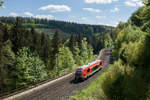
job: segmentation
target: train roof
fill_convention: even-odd
[[[86,65],[81,66],[79,67],[85,68],[94,64],[95,63],[96,63],[101,60],[96,60],[92,62],[91,62]]]

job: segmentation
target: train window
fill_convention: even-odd
[[[100,65],[102,65],[102,62],[100,62]]]
[[[94,69],[95,70],[99,67],[97,66],[95,66]]]
[[[93,66],[92,71],[94,71],[94,67]]]
[[[76,72],[77,74],[81,74],[82,73],[82,69],[78,69]]]
[[[90,72],[90,69],[87,69],[87,72]]]

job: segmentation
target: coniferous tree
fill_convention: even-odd
[[[73,54],[74,56],[75,52],[74,47],[76,43],[75,36],[72,34],[69,41],[69,47],[71,51]]]
[[[3,41],[7,41],[10,37],[10,32],[9,34],[8,27],[6,25],[3,30],[4,30]]]
[[[13,44],[13,51],[15,52],[19,51],[17,50],[24,46],[25,41],[24,43],[25,38],[24,40],[24,35],[25,29],[20,22],[20,20],[17,16],[16,21],[13,25],[12,30],[11,28],[12,35],[11,36],[11,40]]]
[[[3,38],[3,33],[0,29],[0,44],[2,44]]]
[[[12,77],[13,78],[10,74],[10,73],[13,69],[15,62],[15,55],[11,49],[11,45],[12,45],[10,40],[9,40],[5,42],[1,45],[0,49],[1,47],[0,52],[0,92],[8,91],[13,88],[12,85],[13,84],[12,79],[13,81]]]
[[[52,46],[51,59],[51,69],[53,69],[56,65],[57,61],[55,60],[57,60],[57,56],[59,52],[60,47],[61,49],[62,43],[62,38],[59,30],[56,30],[56,31],[53,37],[52,42]]]
[[[78,39],[77,37],[78,40],[78,45],[80,50],[82,47],[82,34],[80,34],[82,33],[78,34]]]
[[[38,40],[37,39],[37,35],[35,30],[32,26],[31,31],[31,32],[33,40],[32,43],[33,41],[32,46],[32,50],[34,50],[34,52],[37,48]]]

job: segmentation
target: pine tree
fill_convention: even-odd
[[[3,33],[0,29],[0,46],[2,44],[3,38]]]
[[[76,42],[75,38],[76,37],[72,34],[69,41],[69,47],[71,51],[73,54],[74,56],[75,52],[74,47]]]
[[[82,34],[80,34],[82,33],[78,34],[78,39],[77,37],[78,41],[77,39],[79,48],[80,50],[82,47]]]
[[[33,38],[32,41],[33,39],[32,44],[32,50],[34,50],[34,52],[37,48],[38,40],[37,39],[37,35],[35,30],[32,26],[31,30],[32,38]]]
[[[59,30],[56,30],[56,31],[53,37],[52,42],[52,46],[51,59],[51,68],[49,69],[53,69],[56,65],[57,61],[56,63],[58,52],[59,54],[59,49],[61,48],[62,44],[62,38]]]
[[[10,35],[7,25],[3,27],[4,29],[3,28],[4,32],[3,41],[7,41],[10,37]]]
[[[0,90],[3,94],[4,91],[10,91],[8,90],[12,89],[12,83],[13,85],[12,80],[13,80],[10,74],[10,73],[13,69],[15,62],[15,55],[13,51],[11,49],[11,45],[12,45],[10,40],[9,40],[5,42],[1,45],[0,49],[1,47],[0,52]]]
[[[24,37],[25,29],[20,22],[20,20],[17,16],[16,21],[15,23],[14,23],[12,28],[11,29],[12,34],[11,35],[11,40],[13,44],[13,51],[15,52],[19,51],[17,50],[24,46],[25,42],[24,43],[25,39]]]

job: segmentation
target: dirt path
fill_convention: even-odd
[[[23,93],[18,94],[14,96],[8,97],[10,98],[6,98],[3,100],[61,100],[62,98],[66,99],[70,96],[75,95],[75,91],[78,91],[88,87],[91,83],[93,81],[102,73],[108,68],[110,63],[112,63],[112,50],[110,49],[103,49],[101,54],[98,58],[98,59],[102,59],[104,62],[104,64],[103,69],[96,73],[92,76],[86,80],[82,82],[75,82],[74,79],[74,74],[70,74],[64,77],[57,80],[55,80],[52,82],[47,83],[44,85],[45,84],[41,85],[43,86],[37,87],[34,89],[26,91]]]

